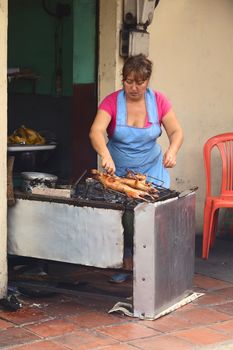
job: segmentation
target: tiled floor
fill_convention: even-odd
[[[212,349],[233,349],[233,284],[214,279],[200,275],[195,275],[194,282],[194,290],[206,293],[202,297],[164,317],[154,321],[144,321],[117,314],[108,314],[108,310],[114,305],[111,299],[82,296],[72,296],[57,294],[47,297],[34,298],[21,295],[17,296],[22,302],[23,306],[20,310],[13,312],[0,308],[0,348],[15,350],[98,350],[134,350],[138,349],[149,350],[171,350]]]

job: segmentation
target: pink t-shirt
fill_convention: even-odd
[[[116,125],[117,103],[117,99],[118,93],[122,90],[117,90],[119,91],[114,92],[107,96],[103,99],[99,106],[99,109],[106,111],[111,117],[111,121],[107,130],[109,138],[113,135]],[[158,91],[154,91],[156,100],[157,101],[158,115],[160,125],[163,118],[169,111],[172,107],[172,106],[170,102],[162,93]],[[149,125],[148,118],[145,125],[146,128]]]

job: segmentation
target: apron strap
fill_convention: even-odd
[[[151,123],[158,123],[159,119],[158,118],[158,113],[157,102],[156,100],[154,91],[152,89],[148,88],[145,93],[146,108],[147,110],[148,117],[148,121]],[[124,125],[124,127],[127,123],[127,118],[126,99],[124,90],[120,90],[117,97],[117,112],[116,125]]]
[[[148,115],[148,119],[150,123],[158,123],[159,119],[158,118],[158,112],[157,103],[154,91],[152,89],[148,88],[145,94],[146,104],[147,111]]]

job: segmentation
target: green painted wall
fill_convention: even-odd
[[[41,77],[36,84],[36,94],[56,95],[55,70],[56,72],[55,59],[55,32],[57,27],[60,22],[54,17],[48,14],[43,7],[43,0],[9,0],[8,47],[8,68],[29,68]],[[96,31],[96,0],[45,0],[46,8],[51,12],[55,14],[57,3],[69,4],[71,8],[71,15],[63,17],[63,31],[61,43],[62,52],[61,57],[62,79],[62,96],[71,96],[73,92],[73,84],[91,83],[95,81],[96,40],[97,36]],[[32,93],[32,82],[28,80],[18,80],[8,84],[9,91],[28,93]]]
[[[96,66],[95,62],[96,58],[96,44],[97,40],[96,25],[96,7],[97,5],[96,0],[74,0],[73,6],[74,18],[75,27],[74,27],[73,60],[73,83],[78,84],[92,83],[96,81]]]
[[[8,68],[14,67],[27,68],[31,68],[35,73],[40,75],[40,79],[37,83],[36,90],[37,94],[55,94],[55,29],[58,21],[55,17],[51,16],[43,9],[42,0],[9,0],[8,48]],[[70,95],[72,92],[72,72],[73,50],[73,26],[72,1],[67,2],[71,5],[71,12],[70,16],[64,17],[63,21],[62,58],[61,61],[63,80],[63,84],[62,95]],[[9,90],[17,92],[31,92],[31,82],[20,80],[9,84]],[[56,0],[46,0],[45,2],[50,11],[54,13],[56,8]]]

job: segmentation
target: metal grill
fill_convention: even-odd
[[[96,180],[91,178],[87,178],[85,182],[77,184],[74,192],[72,196],[75,198],[84,200],[89,201],[98,201],[104,203],[114,203],[123,204],[126,208],[133,207],[144,201],[140,199],[135,199],[129,198],[126,194],[116,191],[109,189],[104,188],[104,186]],[[179,194],[179,192],[165,188],[161,186],[157,186],[156,188],[158,191],[158,198],[148,200],[149,202],[153,202],[162,201],[166,199],[177,197]]]

